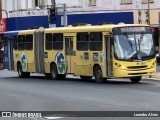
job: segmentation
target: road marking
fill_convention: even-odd
[[[49,120],[49,119],[53,120],[54,119],[59,119],[64,117],[44,117],[44,118]]]

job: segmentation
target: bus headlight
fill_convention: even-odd
[[[124,67],[126,66],[122,66],[122,69],[126,68]]]
[[[118,63],[115,63],[115,66],[119,68],[124,69],[126,67]]]
[[[155,67],[156,63],[154,63],[156,62],[152,63],[151,68]]]

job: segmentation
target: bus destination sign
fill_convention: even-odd
[[[114,28],[113,31],[114,34],[127,33],[131,33],[138,32],[142,33],[143,32],[151,32],[151,31],[150,27],[146,26],[148,27],[128,27],[118,28]]]

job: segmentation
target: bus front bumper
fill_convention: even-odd
[[[152,67],[154,68],[151,68],[143,70],[142,69],[132,70],[121,69],[115,68],[113,71],[113,77],[118,78],[122,78],[126,77],[127,79],[127,77],[142,76],[155,76],[156,74],[156,67]]]

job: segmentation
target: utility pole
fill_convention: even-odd
[[[148,0],[148,25],[150,25],[150,0]]]
[[[158,39],[159,37],[158,42],[158,47],[159,45],[158,53],[160,53],[160,11],[159,13],[159,28],[158,32],[159,30]]]
[[[65,28],[67,25],[67,16],[66,3],[64,3],[63,8],[63,24]]]

